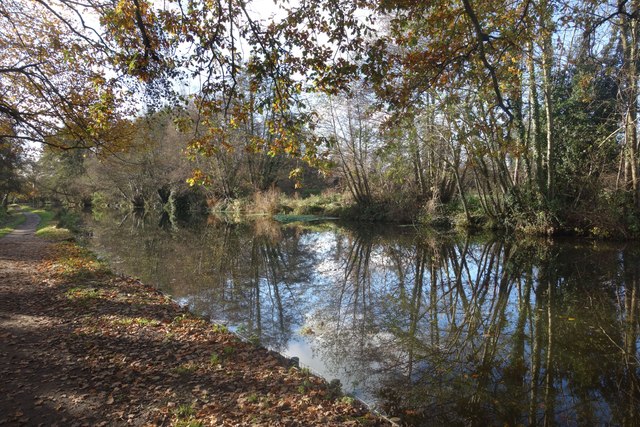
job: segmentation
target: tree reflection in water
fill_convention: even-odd
[[[634,247],[594,246],[576,243],[523,242],[512,239],[487,239],[463,237],[427,237],[401,229],[377,231],[326,227],[322,229],[282,228],[265,220],[248,224],[227,224],[216,221],[191,227],[155,227],[151,219],[131,216],[124,221],[104,219],[93,224],[94,245],[114,261],[121,260],[120,269],[166,290],[196,312],[228,322],[275,350],[286,351],[293,341],[305,341],[330,374],[343,380],[345,389],[377,402],[382,409],[412,425],[590,425],[607,423],[629,426],[640,424],[638,287],[640,279],[640,251]]]

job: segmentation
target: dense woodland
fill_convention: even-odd
[[[276,0],[269,15],[262,1],[147,0],[4,0],[0,6],[0,186],[3,204],[16,197],[72,203],[179,209],[227,209],[340,215],[358,219],[514,229],[537,234],[575,233],[597,237],[637,237],[640,233],[640,194],[638,120],[638,76],[640,64],[640,1],[548,0],[483,1],[313,0],[294,2]],[[26,155],[33,143],[43,145],[39,157]]]

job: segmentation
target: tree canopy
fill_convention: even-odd
[[[638,1],[605,2],[549,0],[421,2],[398,0],[274,1],[271,17],[264,13],[264,3],[249,1],[168,0],[161,3],[144,0],[27,1],[7,0],[0,5],[0,30],[3,55],[0,59],[0,128],[3,139],[37,141],[59,147],[93,147],[96,151],[117,152],[135,144],[135,119],[160,110],[170,111],[187,144],[187,154],[196,161],[192,183],[212,183],[211,174],[231,169],[229,151],[293,156],[317,167],[335,164],[359,204],[373,203],[371,178],[389,193],[402,176],[411,175],[417,189],[415,202],[460,200],[469,219],[467,196],[477,196],[484,212],[496,221],[538,222],[552,229],[562,208],[628,202],[640,207],[637,130],[639,21]],[[292,176],[300,175],[300,168],[293,168]]]
[[[114,80],[106,78],[109,53],[105,44],[100,44],[98,34],[92,35],[88,28],[84,28],[81,15],[72,16],[70,12],[52,2],[9,0],[0,5],[0,121],[0,138],[35,142],[64,147],[71,146],[87,147],[116,142],[110,135],[111,126],[122,117],[116,103],[125,96]]]

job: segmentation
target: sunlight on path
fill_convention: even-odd
[[[36,214],[31,212],[23,211],[22,214],[26,216],[26,221],[18,226],[10,233],[0,238],[0,242],[6,243],[7,240],[13,240],[20,239],[24,236],[34,236],[36,228],[40,221],[40,217]]]

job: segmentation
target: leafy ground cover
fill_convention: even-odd
[[[115,276],[86,250],[69,241],[53,242],[31,236],[9,236],[0,240],[0,374],[3,378],[0,387],[0,424],[35,425],[167,425],[182,426],[235,425],[382,425],[386,423],[308,371],[290,366],[287,360],[263,348],[242,341],[221,326],[211,324],[185,311],[164,295],[132,278]]]

